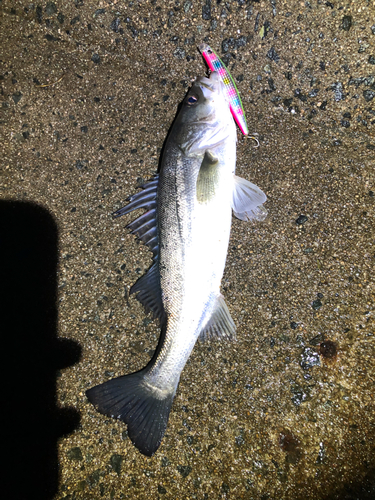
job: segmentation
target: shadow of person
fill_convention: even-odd
[[[6,498],[27,500],[33,498],[41,500],[51,499],[58,490],[58,470],[57,439],[63,435],[71,432],[79,425],[80,417],[78,412],[71,408],[59,409],[56,404],[56,378],[58,369],[74,364],[79,360],[81,349],[77,342],[57,339],[57,296],[58,230],[55,220],[47,210],[33,203],[0,200],[0,330],[2,375],[1,380],[1,406],[3,419],[2,432],[3,478],[2,485]]]

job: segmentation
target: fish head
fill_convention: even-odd
[[[229,103],[226,98],[224,86],[218,73],[219,72],[212,72],[209,78],[202,76],[198,77],[194,82],[185,99],[183,105],[185,108],[183,116],[183,121],[194,121],[198,120],[209,121],[215,118],[222,106],[226,108],[229,107]]]
[[[201,156],[208,148],[212,149],[227,139],[231,139],[236,140],[236,133],[234,121],[230,111],[229,103],[222,80],[217,72],[212,72],[209,78],[202,76],[198,77],[194,82],[183,102],[182,107],[176,120],[173,131],[177,144],[187,156]]]

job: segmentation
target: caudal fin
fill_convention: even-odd
[[[144,382],[144,370],[136,373],[116,378],[87,390],[86,394],[90,402],[97,407],[98,411],[108,416],[122,420],[128,425],[128,434],[131,440],[141,453],[147,456],[151,456],[157,451],[165,432],[174,395],[174,391],[161,399],[161,394],[156,392]]]

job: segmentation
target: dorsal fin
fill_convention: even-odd
[[[154,209],[149,210],[133,221],[126,226],[134,234],[150,248],[156,258],[158,251],[158,240],[157,229],[156,208],[152,208]]]
[[[137,293],[136,297],[142,304],[145,308],[147,312],[151,311],[160,321],[162,325],[165,320],[165,312],[162,300],[159,269],[158,268],[158,262],[155,262],[146,274],[139,278],[137,282],[131,287],[130,294]]]
[[[163,323],[165,319],[165,313],[162,301],[160,283],[160,276],[158,266],[158,239],[157,216],[157,209],[156,202],[158,182],[158,175],[153,180],[142,186],[143,190],[129,198],[130,203],[113,214],[115,218],[125,215],[137,209],[142,208],[148,210],[126,226],[134,234],[150,248],[154,256],[154,263],[147,273],[138,280],[130,289],[130,293],[137,293],[136,297],[143,305],[147,311],[151,311]]]
[[[116,218],[127,214],[136,209],[141,208],[145,208],[147,211],[156,207],[156,198],[157,194],[158,180],[159,176],[155,175],[153,179],[142,186],[142,191],[139,192],[133,195],[128,198],[129,204],[114,212],[113,217]]]
[[[158,241],[157,218],[157,209],[156,204],[158,181],[158,174],[153,179],[141,187],[143,190],[130,197],[129,198],[130,203],[124,207],[116,211],[113,215],[116,218],[129,213],[137,209],[142,208],[147,210],[146,212],[127,225],[127,228],[148,246],[154,254],[154,261],[156,261],[158,253]]]

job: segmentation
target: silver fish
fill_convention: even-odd
[[[156,352],[148,365],[138,372],[110,380],[87,391],[87,397],[101,413],[124,421],[128,426],[129,437],[141,453],[151,457],[158,449],[166,429],[170,411],[181,373],[198,338],[235,338],[235,326],[220,290],[220,283],[223,275],[229,240],[232,214],[243,220],[264,219],[266,212],[261,206],[266,200],[265,193],[248,181],[235,176],[236,148],[236,129],[219,75],[215,71],[209,78],[200,77],[195,80],[183,103],[166,143],[159,175],[143,187],[142,191],[131,197],[128,205],[116,212],[114,216],[120,216],[140,208],[147,210],[127,227],[153,250],[154,262],[148,273],[138,280],[131,290],[146,308],[160,318],[162,332]]]

